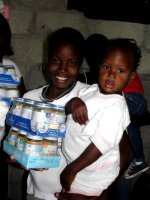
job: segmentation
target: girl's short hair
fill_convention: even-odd
[[[75,48],[82,59],[83,59],[84,53],[84,43],[85,41],[83,35],[77,30],[73,28],[69,27],[62,27],[54,32],[49,36],[48,45],[48,59],[50,58],[53,53],[61,44],[68,43],[72,44]]]

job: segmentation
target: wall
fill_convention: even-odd
[[[150,30],[150,25],[146,25],[142,24],[114,21],[94,20],[85,18],[83,14],[77,11],[71,10],[66,10],[66,0],[25,0],[27,1],[19,0],[10,0],[10,17],[9,21],[12,31],[12,45],[14,49],[15,55],[11,58],[16,61],[23,75],[25,82],[27,90],[37,87],[45,83],[40,69],[40,65],[42,61],[43,43],[47,35],[56,29],[65,26],[70,26],[79,29],[83,33],[85,37],[92,33],[101,33],[105,35],[109,38],[120,37],[134,38],[138,43],[141,48],[143,56],[139,72],[143,74],[150,74],[150,69],[149,65],[150,59],[149,55],[150,47],[150,42],[149,38]]]
[[[114,21],[94,20],[85,18],[83,14],[77,11],[71,10],[66,10],[66,0],[9,0],[10,6],[10,17],[9,22],[11,27],[12,33],[12,44],[15,54],[12,58],[18,65],[20,69],[24,79],[27,90],[35,88],[45,84],[45,80],[44,80],[40,66],[42,62],[43,50],[43,43],[48,34],[49,34],[56,29],[65,26],[70,26],[79,29],[84,35],[86,38],[89,34],[96,33],[101,33],[105,35],[109,38],[121,37],[134,38],[138,43],[141,48],[143,56],[140,67],[139,72],[142,78],[145,90],[145,95],[149,103],[150,97],[149,87],[150,83],[150,58],[149,54],[150,50],[150,41],[149,37],[150,33],[150,25]],[[146,159],[149,160],[150,147],[150,141],[149,126],[142,127],[142,134]],[[18,195],[19,197],[20,192],[19,188],[18,179],[14,179],[9,189],[10,196],[15,200],[20,199],[14,191],[18,190]],[[84,70],[87,70],[87,66],[86,68],[83,64]],[[16,183],[16,190],[14,189]]]

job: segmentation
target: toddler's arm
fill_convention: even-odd
[[[85,124],[88,122],[88,113],[87,108],[85,104],[80,98],[76,97],[72,99],[66,104],[66,114],[69,115],[67,114],[72,114],[72,116],[75,122],[78,122],[80,125]]]
[[[68,165],[66,167],[63,171],[60,176],[60,181],[63,189],[65,189],[65,191],[69,191],[72,183],[75,178],[76,174],[80,171],[94,162],[99,158],[102,154],[96,146],[92,143],[91,143],[78,158]]]

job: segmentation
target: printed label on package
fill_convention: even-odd
[[[36,135],[45,137],[49,136],[60,137],[64,137],[66,132],[66,126],[63,122],[63,124],[60,124],[59,129],[57,130],[45,127],[45,124],[40,124],[40,130],[39,127],[38,123],[36,127],[35,125],[33,129],[31,126],[31,120],[26,118],[24,118],[20,116],[14,115],[10,113],[8,113],[6,117],[6,123],[11,126],[13,126],[21,130],[28,132],[32,134],[36,134]]]
[[[7,74],[0,74],[0,84],[16,85],[19,85],[20,84],[20,80],[18,80],[18,78],[14,76]]]
[[[26,168],[30,169],[39,168],[55,168],[59,167],[60,160],[60,156],[59,155],[53,156],[31,156],[27,154],[26,154],[18,149],[14,146],[10,144],[5,140],[3,145],[3,149],[7,154],[12,155],[13,155],[14,159]]]

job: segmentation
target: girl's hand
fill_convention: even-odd
[[[11,154],[9,157],[8,155],[7,162],[14,165],[15,165],[15,166],[23,169],[27,171],[29,171],[29,169],[25,168],[25,167],[15,160],[15,159]]]
[[[49,169],[46,168],[39,168],[35,169],[31,169],[37,171],[42,172]]]

